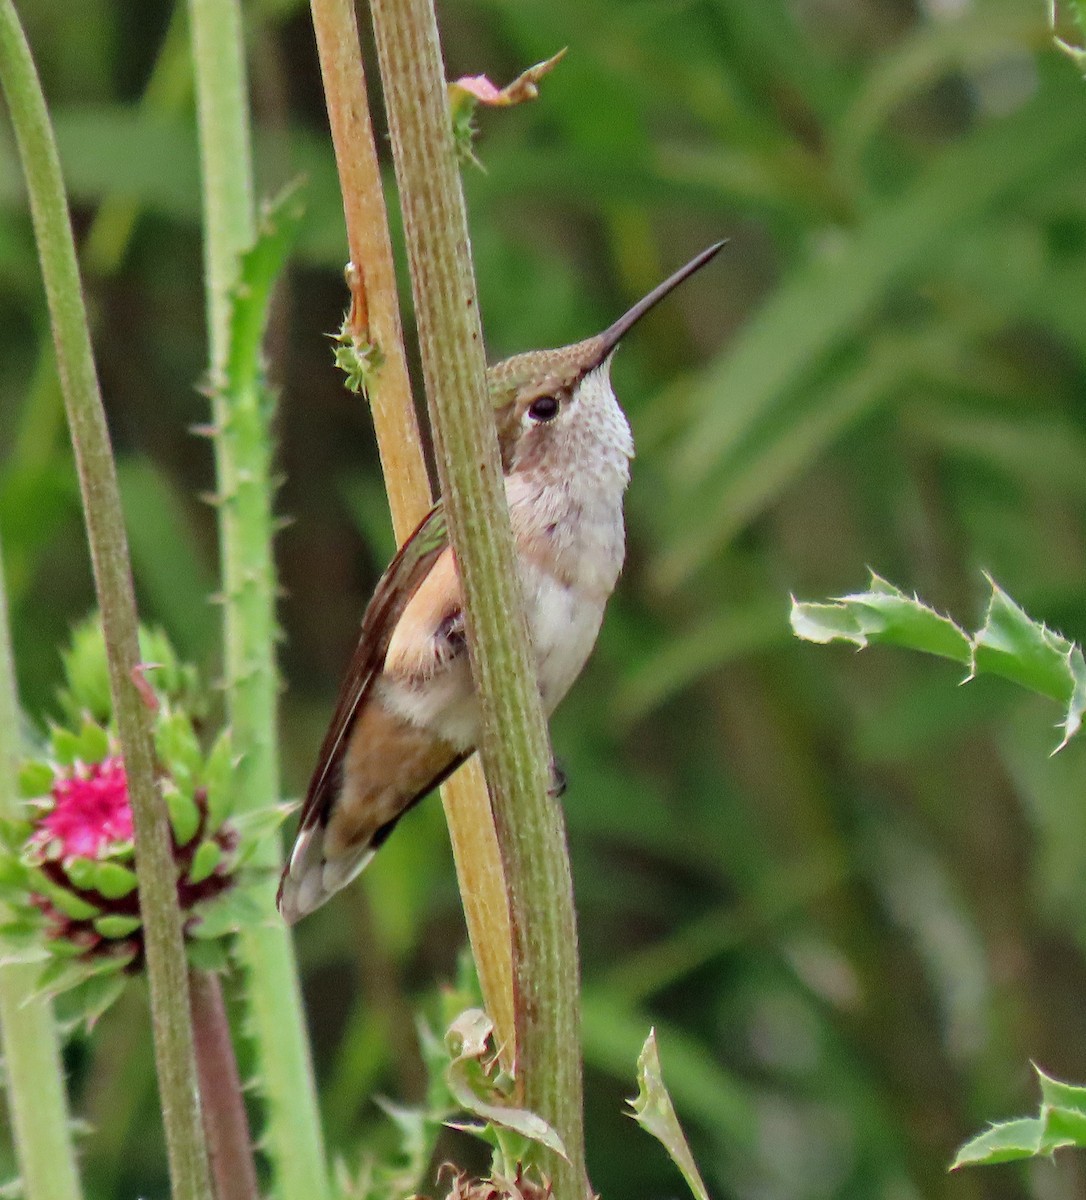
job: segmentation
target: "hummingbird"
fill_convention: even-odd
[[[458,573],[440,500],[398,551],[375,590],[304,800],[297,836],[279,887],[276,904],[289,924],[315,910],[362,871],[406,811],[447,778],[477,749],[481,719],[469,667]],[[630,428],[609,380],[612,357],[623,337],[653,306],[714,257],[725,243],[720,241],[700,253],[633,306],[603,333],[567,347],[518,354],[488,369],[487,382],[496,422],[506,492],[530,634],[544,708],[548,718],[578,677],[593,648],[626,554],[623,503],[634,447]]]

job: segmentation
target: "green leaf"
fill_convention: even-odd
[[[949,619],[873,574],[870,590],[823,603],[803,603],[793,600],[790,619],[793,632],[802,639],[822,644],[841,640],[862,648],[870,644],[885,644],[919,650],[970,665],[969,679],[981,674],[995,674],[1060,702],[1066,708],[1060,725],[1064,734],[1057,751],[1079,730],[1086,707],[1086,661],[1080,647],[1030,617],[987,575],[991,591],[984,625],[970,636]]]
[[[184,847],[191,841],[198,831],[200,825],[201,815],[194,798],[173,784],[163,788],[163,795],[167,806],[170,823],[177,846]]]
[[[662,1144],[686,1181],[696,1200],[709,1200],[708,1193],[691,1153],[663,1079],[654,1029],[650,1029],[637,1063],[639,1095],[629,1101],[634,1119]]]
[[[127,976],[122,973],[109,973],[92,976],[75,986],[71,993],[74,1004],[88,1031],[92,1029],[98,1020],[119,997],[126,986]]]
[[[1047,1075],[1035,1065],[1034,1069],[1040,1082],[1043,1102],[1047,1105],[1077,1111],[1086,1118],[1086,1087],[1063,1082]]]
[[[209,877],[218,865],[222,858],[222,849],[215,841],[204,841],[195,852],[188,874],[189,883],[196,884],[201,882]]]
[[[70,730],[56,725],[50,732],[50,742],[54,758],[61,766],[72,766],[79,757],[80,745],[78,736]]]
[[[1041,1087],[1042,1099],[1039,1116],[1034,1118],[1022,1118],[996,1124],[960,1147],[951,1166],[952,1170],[964,1165],[989,1164],[1051,1154],[1057,1149],[1071,1146],[1086,1147],[1086,1087],[1070,1084],[1054,1079],[1035,1067]]]
[[[137,888],[138,878],[133,870],[114,862],[102,862],[95,865],[93,876],[93,888],[109,900],[120,899],[131,894]]]
[[[195,777],[202,768],[202,753],[190,718],[184,711],[160,711],[154,730],[156,752],[163,767],[173,775],[183,773],[189,777]]]
[[[267,839],[276,836],[285,819],[294,811],[295,806],[290,804],[279,804],[232,816],[231,820],[239,835],[237,861],[239,865],[244,865]]]
[[[97,723],[88,719],[84,723],[79,735],[79,747],[78,758],[85,763],[99,763],[108,757],[110,752],[110,745],[108,735],[105,730]]]
[[[493,1022],[482,1009],[470,1009],[455,1020],[446,1036],[446,1044],[452,1057],[446,1073],[449,1089],[457,1105],[467,1112],[494,1126],[544,1146],[568,1161],[568,1157],[560,1137],[550,1124],[537,1114],[528,1110],[494,1102],[493,1097],[499,1095],[497,1086],[485,1073],[480,1061],[492,1054]]]
[[[64,873],[74,886],[82,890],[95,890],[95,872],[98,865],[96,861],[87,858],[79,857],[65,862],[63,866]]]
[[[805,604],[792,601],[791,622],[793,631],[802,639],[824,644],[836,640],[847,640],[862,649],[871,643],[886,644],[925,651],[969,665],[971,658],[970,638],[953,622],[872,572],[869,591],[838,598],[826,604]]]
[[[127,937],[136,932],[142,925],[141,919],[137,916],[127,916],[112,914],[97,918],[93,923],[96,931],[108,939],[118,939]]]
[[[68,690],[62,699],[71,717],[76,719],[86,712],[99,723],[108,723],[112,714],[108,667],[100,618],[95,614],[73,629],[69,647],[62,655]]]
[[[1080,1110],[1043,1105],[1041,1110],[1044,1127],[1045,1146],[1058,1146],[1071,1145],[1081,1148],[1086,1147],[1086,1114]]]
[[[245,927],[253,927],[268,923],[270,918],[267,909],[249,888],[235,887],[219,897],[200,907],[193,922],[187,927],[187,936],[192,939],[202,940],[219,938]]]
[[[951,1165],[951,1171],[970,1165],[987,1165],[1034,1157],[1055,1148],[1045,1146],[1044,1123],[1040,1118],[1022,1118],[994,1125],[959,1148]]]
[[[33,760],[25,763],[21,766],[19,773],[19,789],[22,796],[27,799],[34,799],[49,795],[52,789],[54,778],[53,768],[47,763],[39,760]]]
[[[63,913],[75,920],[86,920],[100,915],[100,909],[66,889],[55,884],[43,877],[39,887],[53,905]]]
[[[1080,648],[1044,625],[1029,618],[989,576],[992,593],[984,625],[974,638],[974,663],[977,674],[983,671],[1002,676],[1060,702],[1068,707],[1061,725],[1065,735],[1058,748],[1062,748],[1080,727],[1086,703],[1086,665]]]
[[[211,834],[217,831],[233,807],[233,783],[238,762],[233,752],[231,733],[225,729],[215,742],[207,758],[203,774],[203,780],[207,796],[207,832]]]

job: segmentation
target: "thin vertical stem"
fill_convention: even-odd
[[[198,1070],[209,1153],[217,1200],[257,1200],[259,1194],[247,1115],[219,977],[214,973],[193,968],[188,975]]]
[[[204,215],[204,262],[211,368],[215,377],[224,370],[228,348],[230,291],[236,281],[238,257],[253,241],[255,230],[251,147],[241,8],[238,0],[188,0],[196,88]]]
[[[432,0],[371,0],[408,250],[423,366],[444,498],[464,596],[469,655],[483,715],[482,753],[491,793],[511,907],[518,1080],[524,1103],[553,1124],[565,1143],[568,1162],[549,1152],[539,1157],[561,1200],[583,1197],[585,1187],[576,936],[571,880],[561,810],[547,797],[547,734],[531,654],[492,414],[487,399],[481,328],[471,263],[466,213],[448,112],[443,62]]]
[[[240,255],[254,238],[252,165],[241,13],[237,0],[189,0],[198,111],[205,229],[205,272],[213,395],[222,575],[226,708],[240,760],[236,783],[239,809],[246,812],[276,802],[280,794],[277,754],[277,698],[273,484],[270,421],[262,419],[254,406],[234,412],[221,385],[229,344],[230,293],[237,280]],[[287,928],[278,922],[243,929],[238,942],[247,975],[246,993],[259,1062],[260,1084],[267,1107],[267,1126],[261,1138],[271,1157],[281,1195],[323,1200],[330,1194],[311,1058],[292,943]],[[274,912],[274,880],[281,857],[277,841],[270,839],[258,850],[256,865],[266,872],[268,916]]]
[[[431,498],[405,359],[388,219],[370,113],[353,0],[312,0],[311,6],[342,193],[351,259],[354,266],[350,328],[357,343],[372,343],[378,351],[378,365],[367,388],[397,542],[403,542],[429,509]],[[486,1004],[495,1025],[503,1059],[510,1067],[517,1056],[513,998],[510,919],[504,873],[486,782],[475,758],[443,786],[441,794],[455,860],[467,927]]]
[[[200,1117],[186,981],[186,967],[167,815],[155,782],[150,715],[133,680],[139,664],[137,619],[128,551],[113,458],[94,364],[71,227],[55,143],[32,58],[11,0],[0,0],[0,75],[15,130],[28,191],[82,497],[95,581],[105,631],[113,706],[126,768],[136,836],[136,860],[151,999],[153,1032],[173,1194],[176,1200],[203,1200],[211,1194],[208,1164]]]

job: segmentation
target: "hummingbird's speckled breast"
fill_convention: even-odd
[[[625,543],[622,503],[633,452],[632,434],[610,386],[608,361],[582,379],[562,416],[525,437],[526,452],[505,480],[529,628],[545,708],[549,716],[581,672],[597,639],[607,602],[617,582],[624,559]],[[444,657],[439,642],[443,614],[434,609],[430,615],[432,651],[427,660],[434,667],[411,678],[383,676],[379,684],[379,697],[412,724],[429,730],[462,751],[476,747],[479,736],[479,710],[465,653]],[[407,610],[423,607],[422,595]],[[395,636],[389,657],[398,656]]]

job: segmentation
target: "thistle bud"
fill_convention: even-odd
[[[6,954],[44,962],[39,985],[44,994],[68,993],[80,1017],[92,1022],[121,991],[125,977],[142,969],[144,954],[132,816],[125,770],[102,683],[105,653],[99,628],[83,627],[75,632],[71,651],[65,657],[67,686],[60,699],[66,722],[52,727],[42,756],[25,762],[20,774],[27,818],[6,831],[7,852],[0,851],[0,896],[8,902],[13,917],[0,931]],[[154,646],[166,667],[161,680],[148,664],[147,675],[155,700],[154,736],[157,778],[169,818],[178,898],[187,950],[194,964],[210,969],[226,965],[224,937],[261,914],[244,865],[253,840],[271,821],[232,821],[230,788],[234,767],[228,734],[223,733],[205,754],[191,712],[201,710],[191,668],[181,666],[160,634],[140,641]]]

